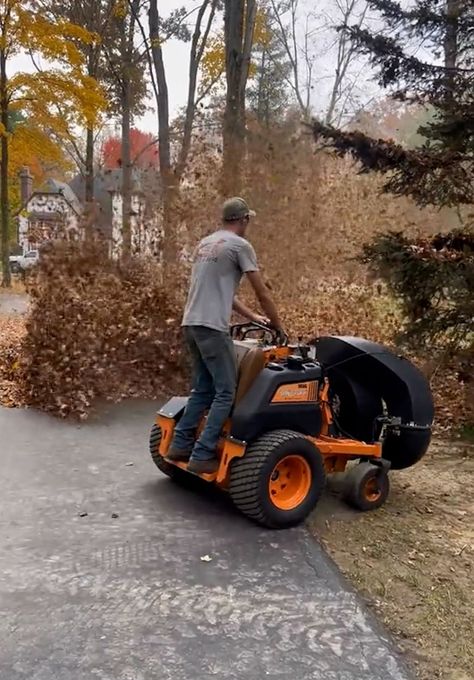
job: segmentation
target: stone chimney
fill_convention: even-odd
[[[20,183],[20,189],[21,203],[23,207],[26,205],[33,192],[33,178],[30,172],[28,167],[23,167],[19,173]]]

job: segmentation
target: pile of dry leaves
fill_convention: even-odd
[[[129,396],[155,396],[162,393],[171,382],[175,385],[183,375],[178,302],[173,291],[165,291],[159,280],[155,265],[139,260],[121,263],[108,259],[98,245],[56,244],[46,253],[29,286],[31,310],[26,322],[26,334],[21,340],[19,361],[15,360],[11,377],[16,381],[24,403],[64,416],[72,414],[85,417],[94,401],[102,398],[115,400]]]
[[[22,317],[14,316],[0,315],[0,404],[4,406],[13,406],[22,405],[23,401],[18,381],[18,376],[22,344],[25,332],[25,323]]]

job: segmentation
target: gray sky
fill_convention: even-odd
[[[172,39],[163,48],[169,90],[170,110],[171,117],[174,117],[186,101],[188,78],[189,56],[189,43],[183,43]],[[316,113],[323,108],[327,102],[331,86],[335,63],[334,32],[327,30],[318,30],[314,53],[316,60],[314,69],[317,76],[317,82],[314,88],[313,101]],[[325,0],[315,4],[313,0],[301,0],[301,32],[307,14],[316,6],[318,13],[331,13],[335,6],[334,0]],[[157,122],[152,95],[149,101],[150,110],[142,118],[135,121],[136,127],[157,134]],[[199,0],[160,0],[160,11],[165,18],[173,9],[184,6],[189,10],[200,5]],[[10,61],[9,72],[10,76],[16,71],[32,71],[33,67],[30,59],[27,55],[19,55]],[[359,88],[364,91],[367,98],[367,93],[376,92],[375,86],[367,81],[367,69],[359,74],[358,80],[360,80]],[[355,72],[360,72],[360,64],[356,64]],[[111,133],[114,129],[113,122],[109,127]],[[219,30],[221,24],[217,23],[215,30]]]

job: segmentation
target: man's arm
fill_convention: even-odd
[[[261,276],[260,272],[256,271],[247,271],[247,277],[250,282],[263,311],[268,316],[271,326],[278,330],[282,330],[282,325],[274,302]]]
[[[259,323],[263,325],[268,325],[269,321],[267,318],[254,312],[236,297],[234,297],[233,304],[233,310],[238,314],[251,321]]]

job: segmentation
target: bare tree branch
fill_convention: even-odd
[[[197,80],[200,63],[206,46],[217,8],[218,0],[204,0],[199,10],[193,35],[192,40],[190,55],[188,94],[182,141],[178,161],[175,170],[175,175],[179,181],[181,178],[185,168],[190,149],[193,126],[196,108],[200,98],[196,98]],[[210,10],[207,22],[202,38],[201,37],[201,27],[204,16],[210,6]]]
[[[281,10],[276,0],[270,0],[274,16],[278,26],[279,30],[276,36],[282,47],[285,51],[291,66],[292,72],[292,79],[288,79],[288,83],[293,91],[301,110],[305,112],[305,104],[302,98],[299,86],[298,51],[296,44],[296,11],[298,4],[298,0],[291,0],[292,6],[295,5],[295,10],[292,11],[291,44],[288,38],[288,31],[283,22]]]
[[[325,118],[325,123],[330,125],[333,121],[336,107],[343,95],[343,89],[348,69],[355,52],[355,45],[344,30],[339,30],[338,48],[335,75],[329,103]],[[337,0],[336,4],[342,15],[342,26],[346,28],[354,15],[357,4],[357,0],[345,0],[345,6],[341,0]],[[357,26],[361,27],[365,19],[368,9],[368,4],[366,3],[357,20]],[[351,95],[355,85],[355,80],[350,85],[350,95]],[[345,98],[345,101],[349,100],[349,96]],[[341,120],[341,114],[338,119]]]
[[[135,15],[135,20],[140,32],[143,39],[143,43],[145,47],[145,51],[144,56],[146,56],[147,61],[148,65],[150,78],[152,85],[153,90],[156,101],[158,101],[158,90],[154,73],[152,57],[150,48],[150,44],[149,39],[147,35],[139,14]],[[135,12],[132,0],[128,0],[128,4],[132,12]]]

